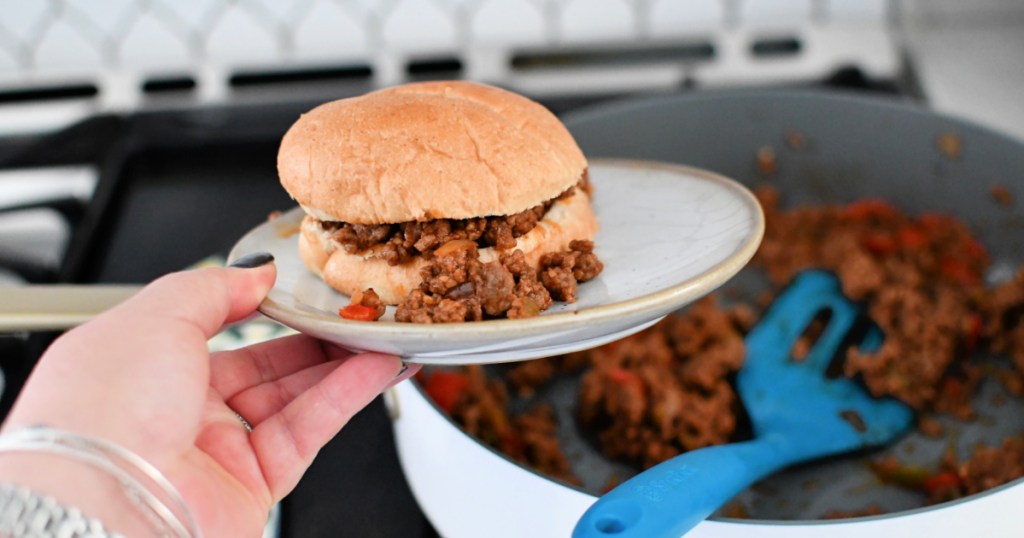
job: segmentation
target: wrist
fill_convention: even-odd
[[[199,537],[199,533],[183,500],[174,487],[157,469],[135,454],[104,440],[71,432],[43,427],[34,427],[0,434],[0,482],[14,483],[37,493],[51,496],[59,503],[76,508],[85,514],[101,521],[108,530],[131,536]]]
[[[14,485],[26,489],[35,494],[49,496],[58,504],[66,508],[74,507],[85,517],[99,521],[107,531],[125,536],[158,536],[151,525],[126,496],[114,478],[84,464],[49,454],[23,453],[9,453],[0,455],[0,483]]]

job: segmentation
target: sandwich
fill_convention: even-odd
[[[595,277],[603,268],[592,249],[598,224],[592,209],[586,159],[565,126],[545,107],[518,94],[484,84],[462,81],[411,83],[323,104],[302,115],[283,136],[277,162],[281,184],[305,211],[298,239],[299,252],[305,266],[337,291],[355,298],[352,305],[374,310],[377,319],[387,305],[397,305],[396,321],[448,322],[537,315],[555,300],[575,301],[577,284]],[[364,319],[368,310],[342,309],[343,318]]]

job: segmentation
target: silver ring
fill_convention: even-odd
[[[236,417],[240,422],[247,432],[252,432],[253,428],[251,424],[242,416],[236,411],[233,411]]]

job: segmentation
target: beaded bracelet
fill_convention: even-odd
[[[61,455],[82,461],[111,475],[118,481],[127,496],[146,516],[151,526],[159,531],[161,537],[174,538],[201,538],[201,534],[183,498],[170,481],[154,466],[136,454],[118,445],[102,439],[78,433],[41,426],[34,426],[13,431],[0,436],[0,452],[43,452]],[[144,485],[145,480],[155,485],[169,503],[163,500]]]

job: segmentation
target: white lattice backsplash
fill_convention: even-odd
[[[238,99],[238,74],[359,67],[373,86],[390,85],[414,78],[416,62],[441,59],[454,67],[454,76],[487,81],[535,93],[653,89],[676,86],[687,80],[710,86],[775,82],[818,78],[839,65],[856,65],[870,75],[889,76],[898,68],[898,56],[888,30],[891,7],[888,0],[190,0],[4,0],[0,24],[0,103],[6,93],[70,85],[82,93],[82,101],[63,104],[76,110],[121,110],[172,103],[214,103]],[[527,69],[517,68],[514,60],[523,53],[566,52],[570,60],[597,50],[602,59],[617,51],[653,48],[670,52],[648,62],[642,54],[583,65],[559,60]],[[767,39],[799,44],[793,54],[755,55],[754,44]],[[0,105],[0,130],[19,124],[17,110],[36,105]],[[672,56],[673,46],[687,50],[704,45],[711,54]],[[164,91],[155,102],[145,88],[184,89],[171,99]]]

